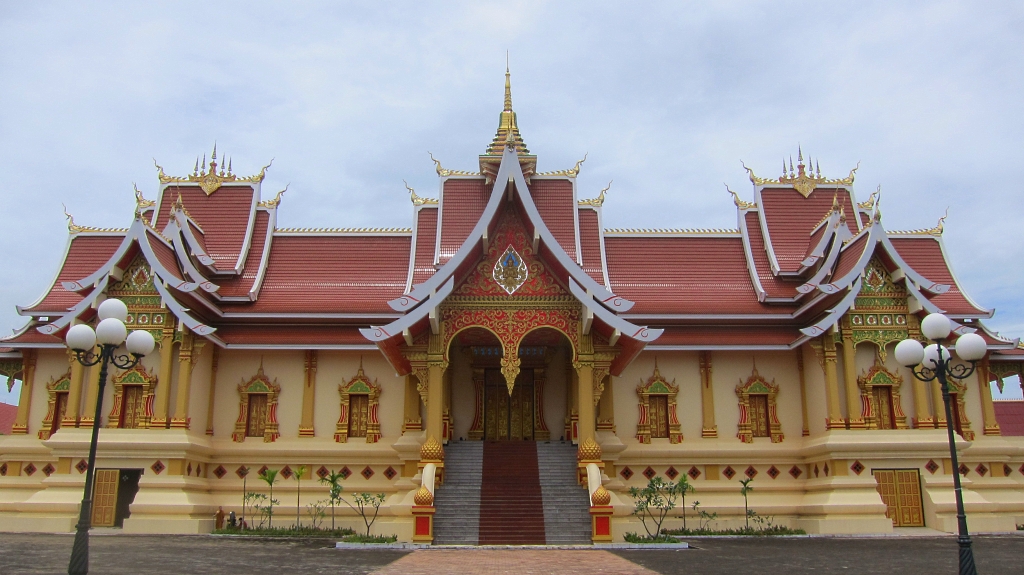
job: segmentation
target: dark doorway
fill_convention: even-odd
[[[139,483],[142,473],[142,469],[121,469],[119,475],[119,482],[117,494],[115,521],[114,525],[117,527],[123,527],[124,520],[130,516],[130,506],[139,490]]]
[[[533,369],[522,369],[510,395],[504,377],[498,369],[487,369],[485,374],[484,439],[491,440],[534,440],[534,392]]]

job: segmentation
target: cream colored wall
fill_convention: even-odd
[[[41,427],[42,421],[48,411],[48,394],[45,386],[53,379],[59,378],[67,372],[69,365],[65,350],[60,350],[40,350],[37,359],[37,365],[34,380],[28,425],[30,436],[36,436]]]
[[[824,371],[816,353],[809,345],[805,345],[800,348],[803,355],[805,379],[805,387],[807,403],[809,436],[814,437],[826,433],[826,423],[828,416],[827,391],[827,385]]]
[[[454,439],[467,438],[475,413],[475,390],[472,378],[472,368],[470,358],[453,347],[450,353],[450,362],[449,366],[451,386],[451,415]]]
[[[210,379],[214,344],[208,341],[204,346],[199,356],[195,358],[191,376],[190,394],[189,401],[190,434],[199,435],[205,435],[207,426]],[[171,413],[173,418],[173,404]],[[176,403],[176,398],[172,403]]]

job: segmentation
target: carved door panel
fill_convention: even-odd
[[[520,374],[510,396],[504,378],[498,369],[488,369],[485,375],[484,440],[532,440],[534,436],[534,398],[533,373],[532,369],[524,369]]]
[[[122,428],[131,429],[138,428],[141,417],[143,413],[144,407],[143,389],[141,385],[127,385],[123,387],[123,402],[120,426]]]
[[[887,386],[876,386],[872,388],[873,401],[876,413],[877,421],[877,427],[880,429],[896,429],[891,387]]]
[[[349,395],[349,437],[366,437],[369,405],[368,399],[368,395]]]
[[[98,527],[111,527],[115,524],[117,500],[120,470],[116,469],[96,469],[93,497],[92,525]]]
[[[668,397],[665,395],[653,395],[649,397],[651,438],[669,438],[668,408]]]
[[[250,394],[248,397],[248,407],[246,431],[246,436],[251,437],[263,437],[265,432],[267,409],[267,394]]]
[[[753,437],[770,437],[770,430],[768,406],[768,399],[767,395],[749,395],[750,419],[750,424]]]
[[[887,507],[886,516],[892,520],[894,527],[917,527],[924,526],[919,470],[915,469],[879,469],[872,471],[877,483],[877,489]]]
[[[50,434],[52,435],[60,429],[62,421],[67,411],[68,399],[68,392],[56,392],[55,399],[54,418],[51,424]]]

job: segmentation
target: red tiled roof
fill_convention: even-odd
[[[359,333],[358,328],[367,326],[339,326],[305,325],[280,326],[270,325],[231,325],[219,327],[215,335],[229,345],[303,345],[307,346],[326,345],[366,345],[370,343]]]
[[[159,261],[168,271],[172,273],[178,281],[185,282],[174,248],[163,241],[161,237],[156,237],[156,233],[147,228],[149,243]]]
[[[637,303],[629,313],[642,314],[668,313],[673,314],[756,314],[789,313],[793,309],[788,306],[765,306],[759,302],[751,282],[740,237],[628,237],[606,236],[605,241],[609,278],[613,292]]]
[[[603,268],[601,250],[599,219],[596,211],[592,209],[579,209],[580,240],[583,263],[582,269],[599,284],[604,285]]]
[[[17,406],[4,403],[0,403],[0,434],[7,435],[11,433],[17,412]]]
[[[87,277],[108,261],[123,240],[123,235],[95,235],[84,233],[72,237],[69,249],[55,283],[39,304],[27,310],[33,313],[46,312],[62,313],[80,301],[82,297],[76,293],[65,290],[60,283],[64,281],[74,281]]]
[[[750,211],[744,214],[751,252],[758,278],[768,297],[777,298],[790,298],[795,296],[798,282],[786,282],[773,274],[768,257],[758,217],[756,212]]]
[[[993,401],[997,421],[1000,427],[1001,434],[1005,436],[1024,436],[1024,401],[1018,400]]]
[[[849,193],[844,189],[816,189],[806,198],[794,189],[765,188],[761,192],[761,210],[763,210],[767,231],[781,271],[797,271],[808,250],[808,236],[815,225],[832,209],[833,201],[837,193],[839,202],[847,215],[847,224],[854,235],[858,230],[853,216],[855,212]]]
[[[180,193],[185,210],[203,229],[204,242],[208,253],[215,261],[215,265],[218,270],[234,270],[248,232],[249,217],[255,192],[253,188],[248,186],[223,186],[209,196],[197,186],[170,186],[163,191],[156,222],[157,229],[163,229],[169,218],[170,210]]]
[[[477,223],[489,199],[490,190],[483,179],[450,179],[445,181],[441,201],[441,235],[439,261],[444,264],[457,252]]]
[[[242,275],[213,281],[221,287],[218,292],[221,296],[234,297],[242,297],[247,296],[255,281],[260,268],[261,260],[268,241],[267,230],[269,224],[270,216],[266,211],[258,210],[256,214],[252,242],[246,258]]]
[[[789,326],[717,326],[696,325],[692,326],[674,326],[666,327],[664,332],[652,345],[656,346],[669,345],[714,346],[741,346],[788,345],[803,336],[797,328]]]
[[[54,336],[41,333],[35,328],[38,326],[33,326],[23,333],[10,339],[4,339],[3,344],[15,344],[19,346],[30,344],[43,344],[50,345],[54,344],[63,345],[64,341],[60,338]]]
[[[388,300],[402,295],[406,282],[411,241],[410,236],[302,236],[276,235],[274,240],[263,285],[258,299],[247,312],[270,313],[394,313],[387,305]]]
[[[863,255],[868,243],[869,233],[865,232],[859,237],[843,248],[842,252],[838,256],[832,276],[832,280],[835,281],[847,275],[858,263]]]
[[[930,237],[890,237],[891,242],[899,254],[909,266],[929,280],[942,284],[948,284],[952,287],[944,294],[933,295],[927,294],[933,303],[950,314],[974,315],[988,312],[971,304],[961,291],[959,285],[955,281],[936,238]]]
[[[415,243],[415,257],[412,284],[416,285],[430,278],[436,270],[433,265],[436,242],[438,208],[424,207],[417,212],[417,221]]]
[[[572,183],[565,179],[534,179],[530,185],[530,194],[544,223],[562,248],[573,261],[577,261],[576,248],[575,213],[576,207]]]

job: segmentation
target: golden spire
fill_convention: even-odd
[[[513,145],[520,155],[529,154],[520,134],[517,124],[517,117],[512,106],[510,71],[507,62],[505,78],[504,105],[499,120],[499,125],[495,137],[484,154],[501,156],[507,144]]]

